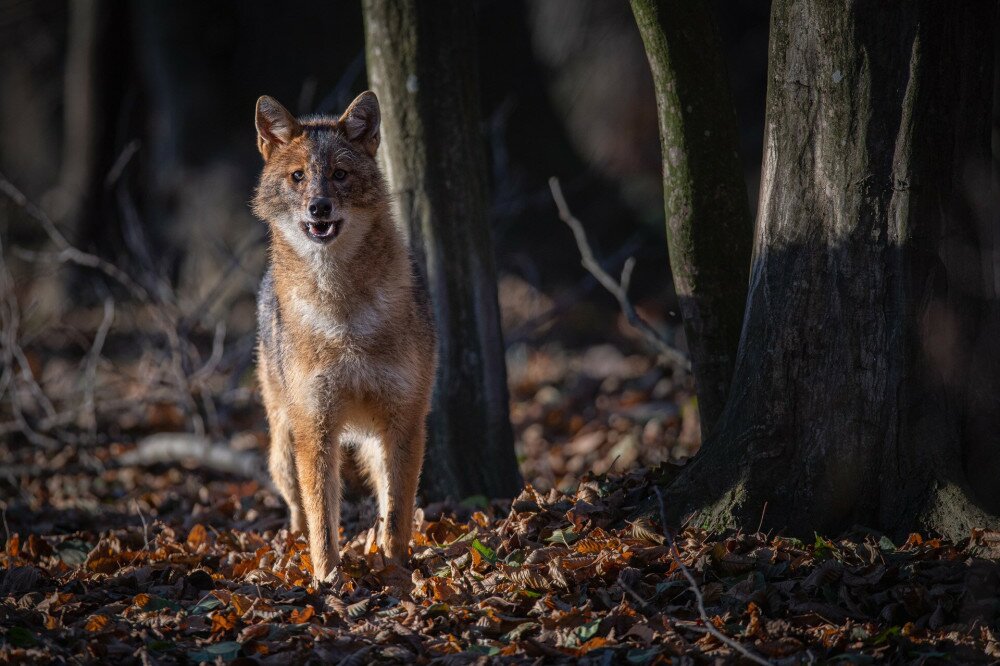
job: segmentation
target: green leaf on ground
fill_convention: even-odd
[[[37,644],[37,640],[31,631],[23,627],[14,627],[7,631],[6,638],[8,642],[16,647],[27,648],[32,647]]]
[[[460,505],[473,509],[486,509],[489,505],[489,498],[483,495],[472,495],[461,500]]]
[[[92,548],[88,543],[78,539],[69,539],[55,546],[60,559],[69,566],[79,566],[85,563]]]
[[[572,526],[564,529],[558,529],[553,532],[552,535],[544,540],[550,543],[560,543],[568,547],[579,538]]]
[[[488,547],[478,540],[478,538],[475,538],[472,543],[472,547],[485,559],[491,564],[495,564],[497,560],[497,557],[494,550]]]
[[[238,642],[231,641],[207,645],[201,650],[189,652],[188,656],[192,661],[199,662],[208,662],[213,663],[218,659],[225,661],[229,661],[235,659],[243,646]]]
[[[567,647],[577,647],[585,643],[596,635],[602,620],[599,618],[578,627],[572,630],[567,641]]]
[[[223,602],[214,595],[210,594],[205,597],[194,606],[189,609],[188,613],[194,615],[207,613],[223,606]]]

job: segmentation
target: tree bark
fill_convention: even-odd
[[[672,518],[695,510],[709,526],[757,526],[809,536],[864,525],[897,537],[914,528],[932,529],[954,538],[967,536],[970,527],[996,525],[1000,504],[996,440],[1000,427],[998,403],[998,295],[992,269],[997,220],[976,216],[970,203],[968,171],[989,164],[992,71],[997,2],[775,0],[772,11],[769,78],[760,202],[746,315],[731,393],[717,429],[667,492]]]
[[[658,110],[662,160],[664,201],[670,261],[675,288],[678,295],[696,381],[703,436],[711,432],[722,411],[732,379],[746,299],[751,250],[752,222],[739,155],[737,124],[722,56],[721,40],[709,7],[701,0],[632,0],[631,5],[645,46],[653,78]]]
[[[420,3],[415,0],[364,0],[363,5],[369,82],[381,101],[383,143],[380,152],[420,274],[429,287],[439,339],[439,365],[429,429],[428,453],[422,488],[428,497],[513,496],[521,486],[513,448],[492,246],[487,218],[487,184],[481,132],[472,6],[462,0]]]

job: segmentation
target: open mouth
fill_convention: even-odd
[[[343,218],[338,220],[317,222],[304,222],[303,227],[308,237],[315,242],[324,243],[328,242],[336,238],[339,234],[343,225]]]

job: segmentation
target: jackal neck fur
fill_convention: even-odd
[[[370,336],[409,310],[407,301],[412,297],[412,269],[402,237],[394,222],[389,204],[385,203],[369,213],[370,219],[363,234],[349,228],[334,243],[344,243],[340,247],[308,246],[309,240],[288,238],[292,235],[303,235],[298,228],[286,224],[272,230],[270,257],[275,286],[275,294],[284,313],[326,338],[337,339],[350,335]]]

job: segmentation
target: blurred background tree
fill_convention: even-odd
[[[246,110],[261,92],[271,93],[299,113],[338,111],[366,84],[361,6],[354,2],[305,2],[297,12],[280,12],[262,1],[215,7],[188,1],[167,3],[94,0],[87,2],[3,0],[0,4],[0,90],[0,167],[31,199],[37,201],[84,246],[125,262],[141,262],[142,249],[125,241],[125,207],[107,181],[110,173],[128,193],[147,243],[155,247],[153,260],[187,298],[206,288],[240,242],[262,230],[245,206],[258,169]],[[558,174],[586,219],[595,246],[609,255],[633,238],[639,267],[634,283],[637,301],[652,297],[663,316],[674,307],[663,281],[664,250],[655,101],[642,43],[629,9],[593,0],[544,2],[478,2],[473,49],[481,73],[479,117],[487,146],[490,221],[501,276],[514,274],[548,293],[576,283],[583,275],[568,234],[558,224],[545,179]],[[767,3],[745,2],[721,15],[732,82],[741,114],[748,191],[754,198],[759,156],[767,18]],[[102,221],[85,231],[67,189],[97,200],[112,194]],[[4,204],[1,218],[17,243],[43,237],[23,213]],[[243,283],[236,283],[232,299],[218,307],[234,309],[246,327],[252,323]],[[246,256],[247,285],[260,260]],[[85,170],[100,173],[89,181],[76,173]],[[87,141],[106,153],[98,161]]]

